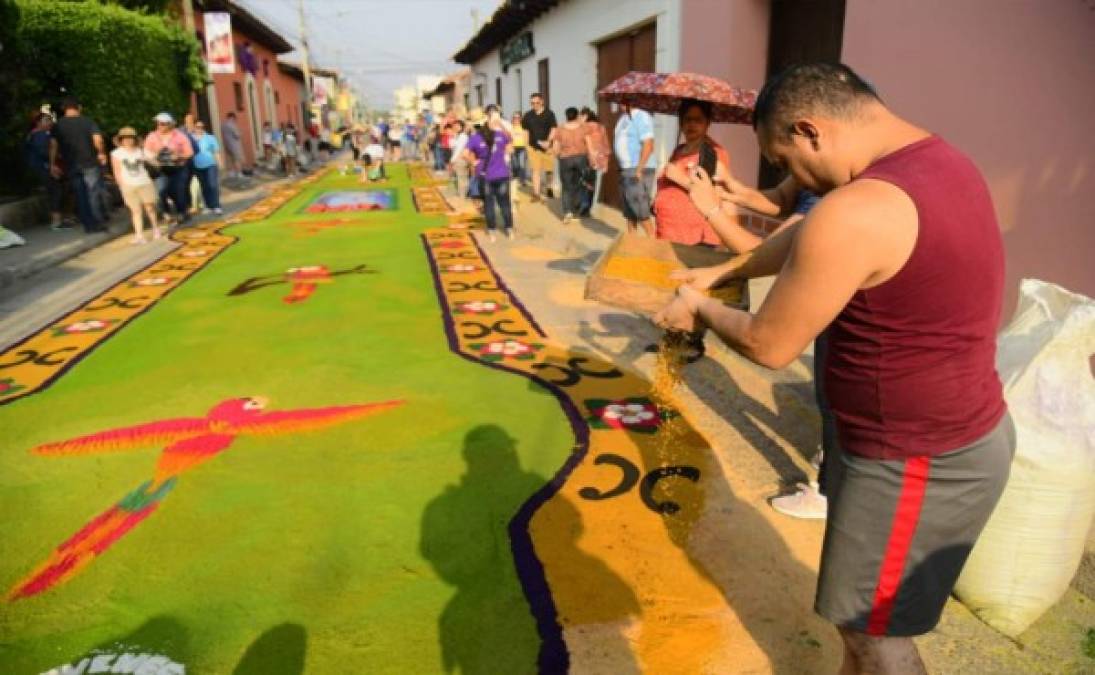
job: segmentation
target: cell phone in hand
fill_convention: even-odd
[[[705,142],[701,144],[699,152],[699,166],[704,169],[710,179],[714,179],[717,168],[717,156],[714,149],[710,143]]]

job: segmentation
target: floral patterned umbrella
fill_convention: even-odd
[[[632,71],[619,78],[598,92],[600,97],[610,102],[622,103],[650,112],[676,115],[681,101],[685,99],[695,99],[713,103],[713,122],[720,123],[751,124],[757,94],[755,90],[739,89],[717,78],[691,73],[657,73]]]

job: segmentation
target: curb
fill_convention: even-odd
[[[50,249],[30,258],[22,260],[17,264],[0,267],[0,290],[10,286],[45,269],[51,268],[96,248],[125,234],[128,230],[129,223],[112,223],[107,225],[107,231],[88,234]]]

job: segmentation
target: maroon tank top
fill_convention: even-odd
[[[917,239],[911,256],[896,276],[874,288],[858,291],[829,328],[824,384],[836,421],[842,448],[857,455],[883,459],[940,454],[969,444],[990,432],[1006,411],[995,363],[996,333],[1001,311],[1005,268],[1002,239],[986,183],[970,159],[935,135],[902,148],[874,162],[855,180],[876,179],[896,185],[913,200],[919,219]]]

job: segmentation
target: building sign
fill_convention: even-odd
[[[335,83],[333,78],[328,77],[312,76],[313,86],[313,101],[315,105],[322,106],[332,103],[331,99],[335,92]]]
[[[525,59],[531,56],[535,53],[531,31],[527,31],[503,45],[500,50],[500,59],[503,72],[508,72],[509,66]]]
[[[231,33],[231,18],[229,13],[219,12],[205,12],[204,17],[204,24],[208,70],[210,74],[230,74],[235,72],[235,59]]]

